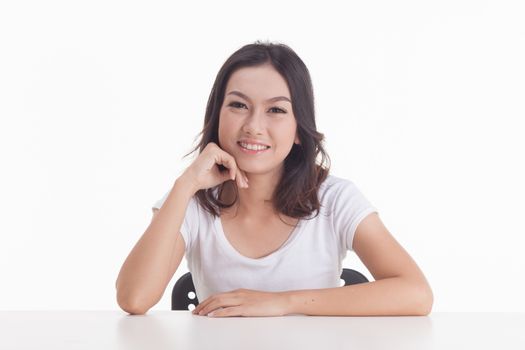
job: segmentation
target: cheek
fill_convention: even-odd
[[[230,138],[230,136],[236,134],[237,132],[238,124],[237,126],[236,120],[231,114],[226,112],[222,112],[219,119],[218,133],[219,137],[220,140],[226,138]]]
[[[276,142],[278,146],[275,150],[276,153],[282,156],[286,156],[290,151],[293,146],[294,141],[295,137],[295,134],[285,133],[281,133],[279,134],[274,134],[274,137]]]
[[[228,113],[222,113],[219,120],[219,129],[221,129],[225,132],[228,132],[234,125],[234,118]]]
[[[291,146],[294,142],[297,130],[296,123],[292,122],[288,122],[282,124],[275,128],[276,132],[277,132],[276,136],[279,138],[279,142],[284,145],[289,145]]]
[[[220,144],[222,145],[224,139],[227,135],[224,133],[228,130],[227,123],[225,116],[221,113],[219,120],[218,131],[218,136]]]

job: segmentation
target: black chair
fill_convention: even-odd
[[[189,310],[189,305],[192,304],[196,307],[199,303],[196,293],[192,278],[191,273],[187,272],[177,280],[172,290],[171,305],[171,310]],[[343,268],[341,279],[345,281],[344,286],[350,285],[369,282],[369,281],[364,275],[357,271],[352,269]],[[193,299],[188,296],[192,292]]]

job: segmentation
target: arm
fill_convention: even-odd
[[[125,261],[121,269],[116,282],[117,296],[117,302],[123,310],[132,314],[143,314],[159,301],[165,291],[166,287],[179,265],[183,257],[185,249],[185,243],[179,231],[190,199],[195,192],[191,183],[181,176],[176,181],[171,191],[162,207],[155,216],[150,224]]]
[[[356,230],[353,243],[353,249],[371,273],[376,281],[366,283],[335,288],[289,291],[285,292],[285,296],[288,300],[289,313],[297,313],[311,315],[369,316],[390,315],[428,315],[432,309],[433,299],[433,293],[424,275],[415,262],[384,226],[377,213],[373,213],[363,219]]]

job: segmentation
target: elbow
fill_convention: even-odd
[[[128,303],[120,301],[118,303],[121,309],[131,315],[144,315],[148,310],[149,309],[145,308],[132,303]]]
[[[433,305],[434,299],[432,290],[429,285],[425,283],[423,286],[418,286],[415,291],[416,294],[413,300],[417,301],[414,303],[415,309],[413,314],[416,316],[427,316],[431,313]]]
[[[142,315],[146,313],[149,309],[150,308],[145,307],[133,299],[128,297],[124,297],[118,293],[117,294],[117,302],[120,308],[131,315]]]
[[[432,310],[434,301],[433,293],[430,287],[428,289],[428,295],[426,300],[425,303],[424,313],[423,316],[426,316],[430,314]]]
[[[149,310],[147,309],[136,309],[132,308],[128,310],[123,310],[125,311],[130,315],[143,315]]]

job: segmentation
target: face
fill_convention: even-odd
[[[226,86],[224,101],[220,111],[218,136],[220,147],[235,158],[238,165],[245,173],[260,174],[280,171],[294,143],[299,143],[296,120],[292,110],[291,96],[285,79],[270,65],[264,65],[255,67],[247,67],[239,69],[232,74]],[[263,151],[246,150],[240,143],[243,139],[248,143],[258,142],[271,147]]]

